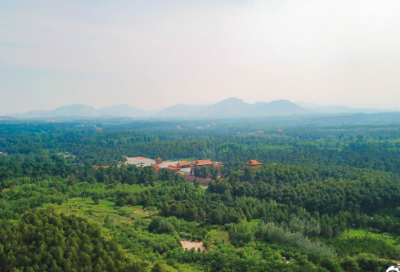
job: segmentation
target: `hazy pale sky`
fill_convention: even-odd
[[[120,0],[107,1],[99,0],[78,1],[74,0],[1,0],[0,5],[0,114],[52,108],[77,103],[98,107],[127,103],[132,106],[149,109],[181,103],[194,104],[211,104],[229,97],[238,97],[249,103],[285,99],[323,104],[337,104],[400,109],[400,0],[266,0],[262,1],[216,0],[183,1],[173,0],[146,1]]]

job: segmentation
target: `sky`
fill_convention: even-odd
[[[181,103],[190,104],[212,104],[230,97],[240,98],[249,103],[285,99],[326,105],[331,104],[368,108],[400,109],[400,1],[396,0],[241,0],[154,0],[141,1],[129,0],[82,0],[1,0],[0,5],[0,115],[33,110],[48,110],[67,105],[81,103],[97,108],[114,105],[125,104],[144,109],[154,109]]]

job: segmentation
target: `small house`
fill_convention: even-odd
[[[246,167],[251,168],[259,168],[263,165],[261,163],[256,160],[250,160],[246,163]]]

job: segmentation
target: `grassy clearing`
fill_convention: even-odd
[[[228,232],[224,231],[212,230],[210,231],[209,232],[209,236],[207,239],[210,243],[214,245],[220,243],[229,243],[229,237]]]
[[[259,224],[261,220],[259,219],[254,219],[250,221],[251,224],[255,226],[259,226],[257,225]]]
[[[58,212],[63,212],[67,214],[73,214],[78,216],[87,218],[89,221],[94,222],[100,225],[103,225],[107,215],[110,219],[114,220],[115,224],[120,222],[133,223],[138,219],[150,220],[148,212],[143,210],[143,206],[132,206],[118,207],[112,202],[105,200],[100,200],[100,202],[97,206],[91,199],[78,197],[70,199],[66,202],[59,206],[54,206]],[[157,214],[157,211],[152,211],[152,216]]]
[[[372,254],[382,259],[389,260],[396,260],[400,259],[400,247],[398,246],[397,239],[390,235],[386,234],[381,234],[361,229],[352,229],[349,231],[344,233],[339,237],[326,240],[326,243],[331,246],[333,246],[340,257],[351,256],[355,256],[359,254],[365,253]]]
[[[351,238],[349,239],[356,238],[361,238],[365,237],[367,238],[371,238],[384,241],[388,244],[390,245],[394,245],[398,244],[396,239],[391,235],[383,233],[384,234],[376,233],[362,229],[352,229],[349,231],[344,232],[342,236],[345,238]]]

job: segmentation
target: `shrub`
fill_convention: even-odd
[[[148,227],[148,229],[150,232],[162,234],[160,233],[173,233],[175,230],[172,224],[167,221],[166,219],[159,217],[153,217],[151,222]]]
[[[331,259],[323,259],[321,262],[321,267],[323,267],[327,269],[328,271],[333,272],[341,272],[343,271],[338,263]]]

